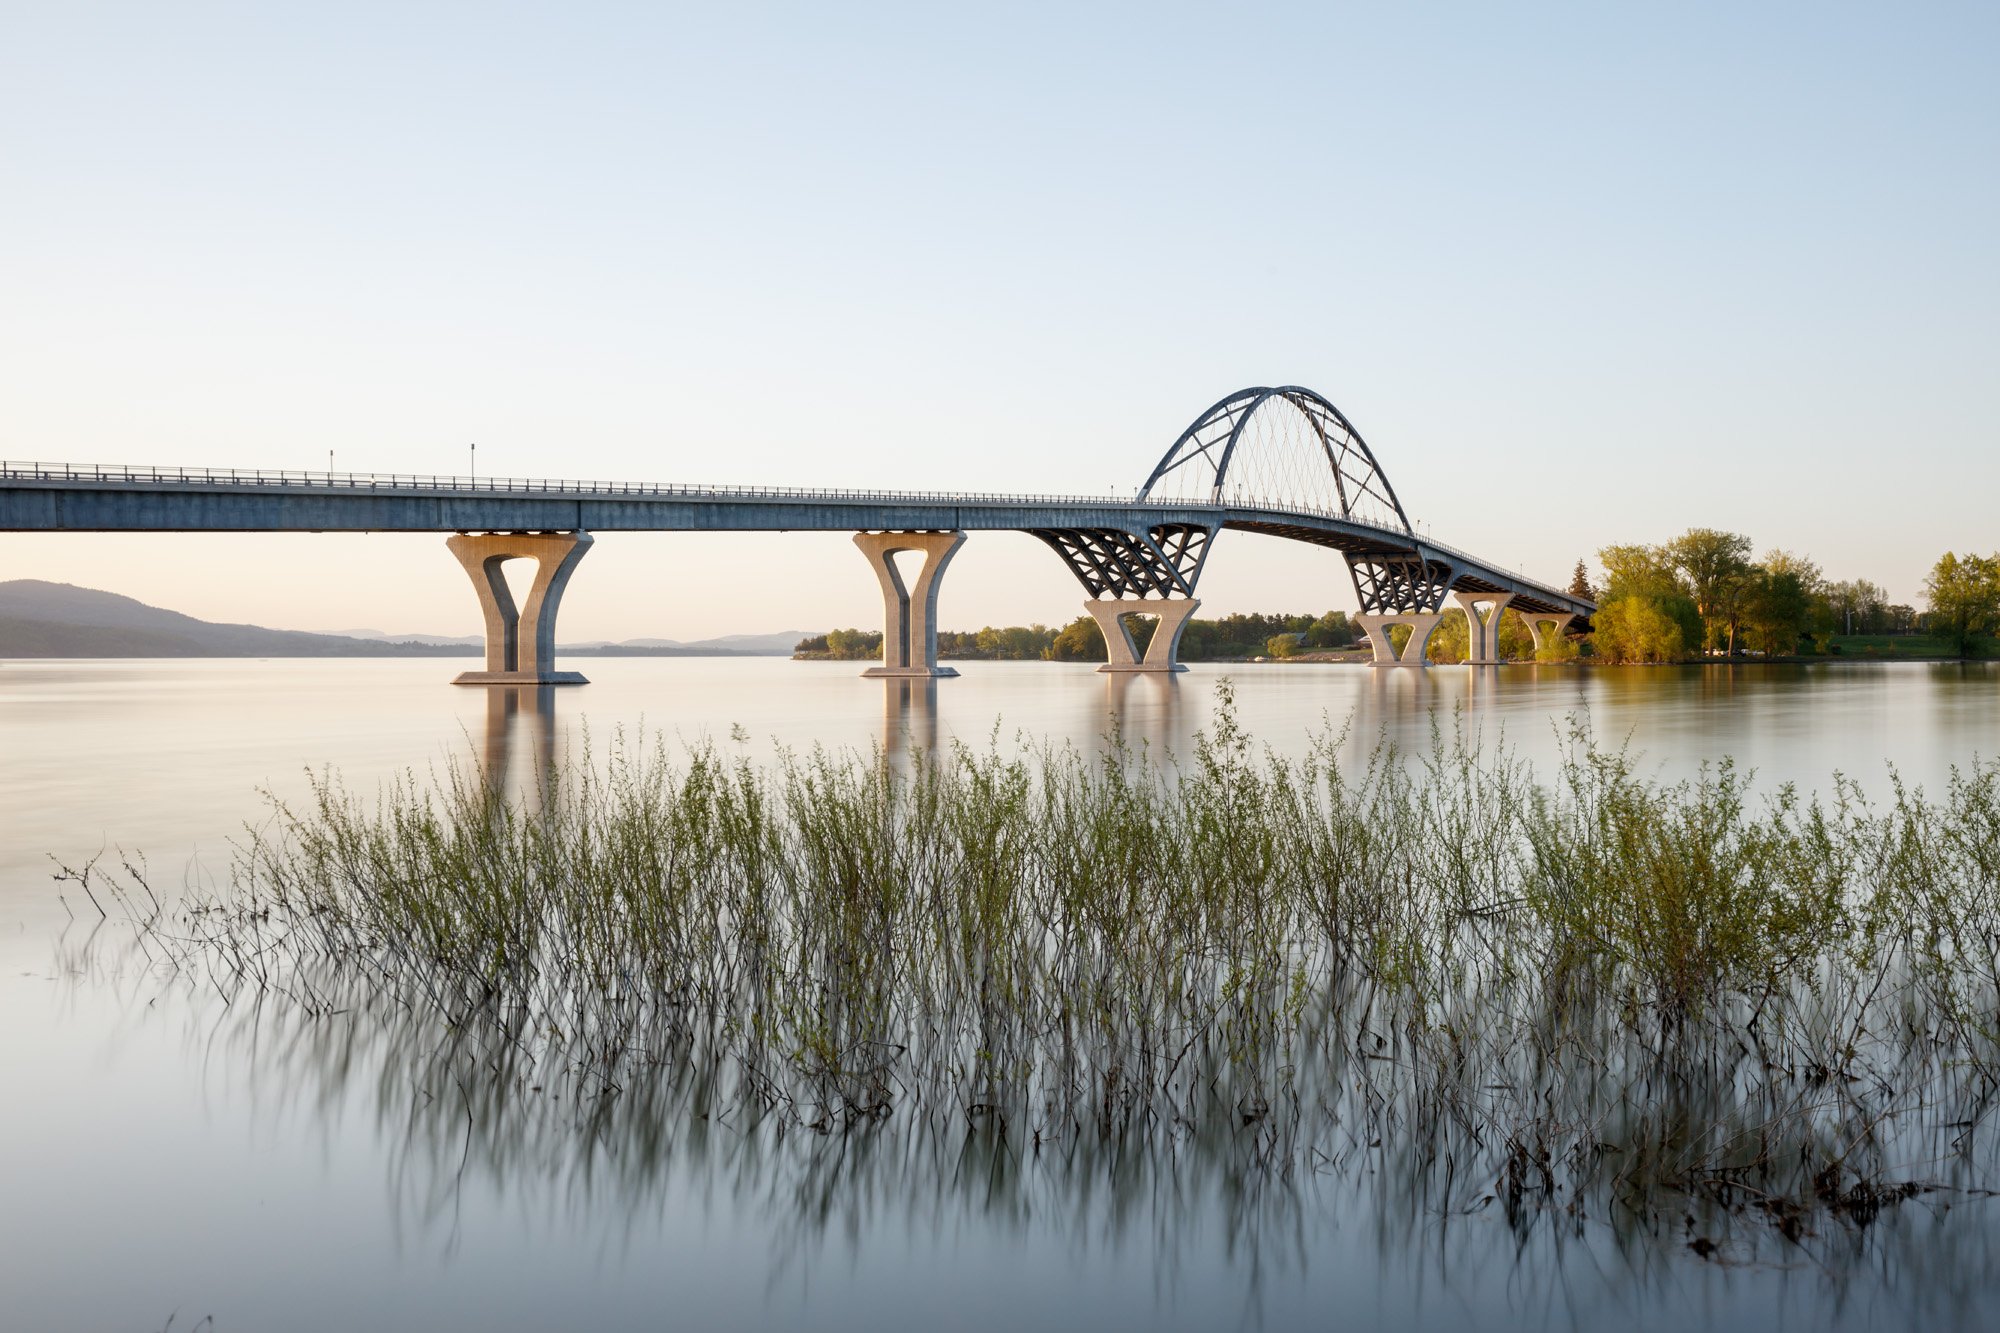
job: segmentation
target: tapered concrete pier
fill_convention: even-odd
[[[1468,625],[1468,652],[1466,660],[1469,665],[1498,665],[1502,661],[1499,646],[1499,629],[1503,613],[1513,598],[1513,593],[1466,592],[1454,590],[1451,596],[1465,617]],[[1482,614],[1479,608],[1482,602],[1491,608]]]
[[[1423,669],[1428,666],[1426,654],[1429,640],[1443,619],[1443,613],[1363,614],[1353,617],[1367,634],[1374,654],[1372,665],[1378,668],[1401,668]],[[1386,633],[1388,627],[1397,624],[1408,625],[1412,632],[1399,656]]]
[[[1574,615],[1562,613],[1531,611],[1523,611],[1521,616],[1530,633],[1537,653],[1542,649],[1548,636],[1561,636],[1575,619]]]
[[[964,531],[906,532],[858,532],[853,541],[869,560],[881,584],[886,609],[882,664],[862,672],[868,678],[934,678],[958,676],[954,668],[938,666],[936,628],[937,602],[943,571],[966,539]],[[913,584],[907,585],[893,557],[901,552],[922,552],[925,561]]]
[[[1106,644],[1108,661],[1097,669],[1109,673],[1142,672],[1180,672],[1188,669],[1177,660],[1178,646],[1187,623],[1201,602],[1192,598],[1150,599],[1095,599],[1084,602],[1085,610],[1096,620]],[[1142,659],[1128,622],[1137,615],[1156,617],[1158,624]]]
[[[461,561],[479,597],[485,621],[486,669],[459,674],[453,683],[488,685],[567,685],[588,683],[581,673],[554,670],[556,610],[571,575],[594,541],[586,531],[563,533],[521,533],[459,534],[448,539],[447,547]],[[510,559],[533,559],[538,567],[524,606],[518,608],[501,566]]]

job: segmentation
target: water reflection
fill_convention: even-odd
[[[915,678],[888,678],[883,680],[883,751],[893,759],[906,758],[912,751],[933,751],[938,745],[937,679]]]
[[[1759,1305],[1809,1316],[1816,1326],[1974,1327],[1989,1278],[1990,1228],[1950,1214],[1951,1200],[1888,1211],[1867,1228],[1832,1227],[1791,1246],[1752,1245],[1727,1264],[1689,1258],[1687,1238],[1725,1224],[1712,1204],[1690,1197],[1687,1229],[1641,1212],[1576,1213],[1570,1225],[1524,1225],[1505,1214],[1487,1180],[1454,1183],[1420,1152],[1386,1152],[1365,1118],[1299,1169],[1271,1170],[1261,1137],[1206,1117],[1196,1129],[1079,1135],[1054,1149],[991,1118],[920,1115],[809,1132],[757,1109],[744,1084],[694,1048],[613,1083],[591,1059],[530,1059],[532,1035],[515,1026],[440,1022],[332,971],[310,978],[325,1013],[271,995],[224,1007],[183,995],[184,1046],[214,1094],[251,1112],[263,1141],[284,1125],[332,1144],[357,1128],[373,1141],[397,1235],[419,1255],[459,1255],[470,1223],[519,1217],[527,1244],[585,1248],[618,1265],[671,1215],[729,1216],[758,1235],[770,1299],[788,1324],[813,1309],[805,1279],[829,1251],[871,1243],[903,1255],[946,1236],[1001,1255],[1030,1238],[1051,1238],[1080,1259],[1143,1252],[1155,1270],[1155,1312],[1126,1311],[1135,1321],[1168,1324],[1184,1296],[1234,1290],[1236,1327],[1291,1326],[1288,1308],[1362,1285],[1382,1327],[1433,1327],[1440,1309],[1493,1328],[1593,1327],[1606,1319],[1698,1311],[1745,1283],[1765,1292]],[[106,968],[79,965],[71,975],[77,988],[106,985]],[[140,1024],[153,996],[134,986],[127,1012]],[[912,1267],[898,1280],[922,1289],[940,1278]]]
[[[506,796],[531,794],[539,774],[559,760],[555,707],[556,687],[549,685],[486,686],[485,728],[478,755],[482,777],[496,794]]]
[[[1188,717],[1186,688],[1179,674],[1154,672],[1105,672],[1102,710],[1097,716],[1096,733],[1101,736],[1116,735],[1129,744],[1152,746],[1170,753],[1185,753],[1191,744],[1192,732]]]
[[[115,1236],[80,1251],[62,1219],[126,1215],[132,1179],[158,1180],[161,1197],[223,1198],[208,1158],[154,1149],[157,1142],[230,1141],[272,1208],[315,1218],[327,1240],[315,1261],[287,1234],[239,1259],[339,1294],[402,1280],[366,1268],[388,1194],[401,1245],[435,1253],[470,1228],[547,1278],[550,1295],[640,1286],[656,1268],[661,1232],[718,1229],[787,1273],[806,1269],[822,1246],[911,1284],[980,1286],[1038,1236],[1091,1257],[1044,1293],[1085,1306],[1120,1250],[1160,1269],[1162,1287],[1251,1290],[1270,1326],[1325,1322],[1330,1308],[1391,1328],[1472,1323],[1591,1326],[1651,1300],[1732,1326],[1979,1326],[1996,1240],[1977,1198],[1922,1198],[1854,1234],[1829,1228],[1811,1254],[1768,1253],[1729,1269],[1690,1258],[1682,1234],[1636,1234],[1615,1215],[1577,1219],[1577,1235],[1520,1242],[1492,1208],[1461,1216],[1422,1198],[1408,1164],[1355,1158],[1319,1163],[1287,1180],[1235,1172],[1232,1141],[1096,1144],[1061,1159],[972,1123],[922,1133],[808,1133],[706,1112],[700,1066],[662,1069],[605,1097],[581,1071],[549,1084],[501,1049],[367,1007],[315,1020],[262,1007],[171,1006],[150,986],[118,996],[82,992],[38,1026],[51,932],[68,918],[47,881],[47,851],[78,861],[108,843],[148,851],[169,882],[183,863],[225,876],[228,839],[257,811],[260,782],[296,798],[300,768],[332,765],[361,793],[410,766],[477,755],[503,786],[521,790],[583,731],[723,736],[735,722],[787,743],[901,751],[1004,731],[1092,744],[1116,719],[1130,738],[1186,753],[1192,732],[1213,719],[1215,680],[1232,676],[1246,729],[1283,750],[1327,720],[1420,746],[1433,716],[1463,706],[1545,760],[1550,732],[1578,712],[1674,777],[1721,753],[1809,790],[1844,769],[1880,795],[1886,762],[1935,791],[1949,766],[2000,751],[2000,666],[1902,663],[1612,669],[1553,665],[1418,673],[1351,667],[1207,667],[1173,680],[1034,664],[973,663],[959,682],[886,682],[883,702],[846,671],[778,661],[606,658],[591,690],[567,694],[558,719],[552,689],[447,690],[432,663],[122,663],[13,666],[0,675],[0,799],[9,835],[0,841],[5,1061],[18,1098],[0,1152],[16,1225],[7,1235],[33,1326],[121,1323],[77,1315],[104,1263],[192,1268],[218,1249],[205,1227],[135,1242]],[[316,1139],[343,1186],[359,1180],[358,1207],[324,1215]],[[573,1290],[557,1274],[592,1248],[612,1256]],[[826,1279],[778,1322],[806,1322]],[[209,1075],[199,1096],[178,1075],[193,1065]],[[1226,1310],[1215,1325],[1257,1324],[1258,1315]],[[1668,1327],[1659,1309],[1631,1326]],[[460,1081],[475,1057],[490,1074]]]

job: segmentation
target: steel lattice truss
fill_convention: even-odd
[[[1179,500],[1199,503],[1281,507],[1317,511],[1414,532],[1396,495],[1360,434],[1332,403],[1307,388],[1286,386],[1244,389],[1220,401],[1196,419],[1161,459],[1139,494],[1142,500]]]
[[[1370,614],[1415,614],[1439,612],[1456,574],[1453,566],[1419,552],[1408,555],[1350,555],[1347,559],[1362,612]]]
[[[1092,598],[1192,597],[1212,534],[1208,528],[1192,525],[1159,525],[1142,534],[1114,528],[1036,530],[1034,534],[1059,554]]]

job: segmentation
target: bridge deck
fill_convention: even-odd
[[[1104,496],[742,487],[386,474],[311,473],[0,462],[0,532],[366,531],[391,532],[572,531],[1148,530],[1173,523],[1254,531],[1351,553],[1435,555],[1448,560],[1456,570],[1455,586],[1471,591],[1511,592],[1522,609],[1589,616],[1593,604],[1425,537],[1331,513],[1241,499],[1214,505],[1147,502]]]

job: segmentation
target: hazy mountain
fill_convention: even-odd
[[[649,638],[630,639],[614,646],[633,648],[675,648],[736,654],[775,655],[791,655],[799,641],[825,631],[794,631],[760,634],[736,634],[691,641]]]
[[[326,632],[337,636],[372,641],[409,642],[436,645],[481,647],[484,639],[478,635],[447,636],[423,634],[390,634],[375,629],[357,628]]]
[[[650,637],[637,638],[620,641],[592,640],[561,644],[562,650],[586,652],[661,651],[693,654],[740,655],[791,655],[799,641],[822,631],[784,631],[762,634],[738,634],[688,641]],[[429,644],[483,646],[481,636],[444,636],[424,634],[390,635],[375,629],[347,629],[333,632],[343,636],[374,641],[388,640]]]
[[[0,658],[65,657],[166,657],[475,656],[484,643],[479,636],[389,635],[365,628],[336,634],[277,630],[250,625],[209,622],[113,593],[39,580],[0,581]],[[639,639],[618,643],[558,644],[558,651],[600,656],[788,655],[806,632],[788,631],[774,634],[738,635],[688,642],[663,639]]]
[[[258,656],[439,655],[443,650],[431,645],[362,641],[346,637],[204,621],[113,593],[38,580],[0,581],[0,657],[97,656]]]

